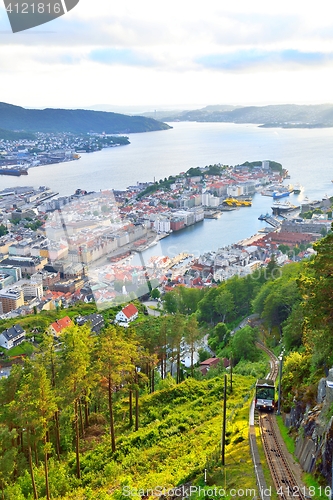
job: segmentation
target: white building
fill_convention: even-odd
[[[130,303],[119,312],[116,316],[116,322],[121,324],[122,323],[128,324],[130,322],[135,320],[138,316],[138,311],[136,307],[132,304]]]
[[[227,192],[228,196],[233,197],[238,197],[244,195],[243,186],[237,185],[230,185],[232,186],[228,186]]]
[[[25,332],[21,326],[17,324],[10,328],[3,331],[0,335],[0,346],[6,349],[10,349],[23,342],[25,338]]]
[[[38,281],[27,280],[19,283],[17,284],[21,285],[25,301],[27,299],[37,297],[35,298],[41,299],[43,296],[43,286],[42,282]]]
[[[154,230],[159,233],[166,233],[170,232],[170,219],[166,218],[159,218],[154,221]]]
[[[202,194],[202,205],[204,206],[213,207],[217,207],[220,203],[220,197],[217,197],[207,192],[206,192]]]

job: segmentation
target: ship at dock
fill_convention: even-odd
[[[277,191],[273,192],[272,196],[274,200],[275,199],[278,199],[289,196],[290,194],[290,192],[286,190],[287,191],[280,191],[282,192]]]
[[[282,184],[274,184],[261,191],[262,196],[272,196],[274,200],[275,199],[279,199],[280,198],[289,196],[290,194],[294,192],[294,186],[290,184],[286,186]]]
[[[293,205],[293,204],[288,201],[286,202],[281,202],[277,201],[273,203],[272,208],[271,206],[274,215],[279,215],[290,212],[296,210],[300,208],[300,206]]]
[[[252,200],[251,198],[239,199],[229,197],[224,200],[223,203],[224,206],[235,207],[247,206],[248,207],[252,206]]]
[[[28,175],[28,166],[14,165],[12,166],[1,166],[0,169],[0,175],[6,175],[15,176]]]
[[[289,196],[290,194],[294,192],[294,187],[290,184],[286,185],[288,186],[280,186],[277,190],[273,191],[272,195],[273,199],[277,199]]]

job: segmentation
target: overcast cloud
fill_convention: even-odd
[[[333,57],[333,24],[329,2],[321,1],[309,6],[300,1],[272,3],[254,0],[250,3],[242,0],[228,4],[209,0],[199,5],[187,0],[172,0],[165,2],[128,0],[123,5],[113,4],[108,0],[80,0],[79,4],[67,14],[45,25],[12,35],[3,4],[0,5],[0,79],[1,100],[25,106],[76,106],[96,104],[100,102],[112,104],[173,104],[196,102],[242,104],[277,102],[309,102],[332,101]],[[66,94],[58,91],[62,86],[66,86]]]

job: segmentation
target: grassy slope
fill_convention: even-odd
[[[136,432],[126,430],[125,425],[118,425],[118,434],[122,432],[122,437],[118,438],[116,455],[112,456],[108,438],[84,455],[81,462],[82,470],[82,484],[86,487],[58,497],[67,499],[100,498],[123,498],[121,490],[124,485],[129,485],[133,488],[154,488],[158,486],[170,488],[188,481],[203,485],[203,476],[205,467],[207,472],[208,485],[217,485],[228,488],[255,488],[255,479],[248,444],[248,416],[254,378],[250,377],[234,376],[233,393],[228,395],[227,415],[226,464],[224,471],[220,464],[220,450],[223,380],[218,378],[206,381],[197,381],[189,379],[178,386],[141,398],[141,428]],[[119,404],[118,418],[125,409]]]

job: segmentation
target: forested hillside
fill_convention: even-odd
[[[89,132],[110,134],[144,132],[170,129],[169,125],[150,118],[139,116],[129,116],[117,113],[85,110],[81,109],[76,109],[72,110],[68,109],[29,109],[4,103],[0,103],[0,123],[2,128],[9,130],[19,131],[38,132],[61,133],[65,132],[78,133],[89,133]]]
[[[274,259],[264,268],[245,278],[236,277],[205,290],[199,290],[176,287],[164,296],[162,314],[156,318],[142,314],[127,330],[110,323],[115,314],[113,310],[104,311],[106,326],[100,334],[92,334],[89,325],[68,327],[57,341],[47,332],[48,315],[21,318],[29,336],[37,329],[33,357],[13,366],[9,377],[0,381],[0,485],[5,499],[44,498],[121,499],[123,486],[146,489],[158,484],[170,488],[189,481],[200,481],[203,470],[209,462],[212,485],[218,480],[213,471],[220,470],[220,440],[224,374],[230,371],[221,363],[203,377],[193,356],[199,350],[200,360],[215,355],[232,361],[234,377],[232,392],[228,381],[228,412],[227,453],[229,457],[242,453],[249,468],[249,486],[255,481],[248,454],[247,435],[248,407],[255,380],[267,373],[267,361],[254,344],[259,338],[279,354],[284,348],[283,409],[288,412],[297,398],[313,406],[316,401],[316,384],[333,362],[332,311],[333,235],[329,234],[314,246],[317,255],[309,260],[279,267]],[[77,305],[77,314],[91,312],[92,306]],[[183,363],[184,345],[191,361],[187,369]],[[72,308],[61,312],[75,318],[76,310]],[[1,329],[8,327],[10,323],[2,322]]]

